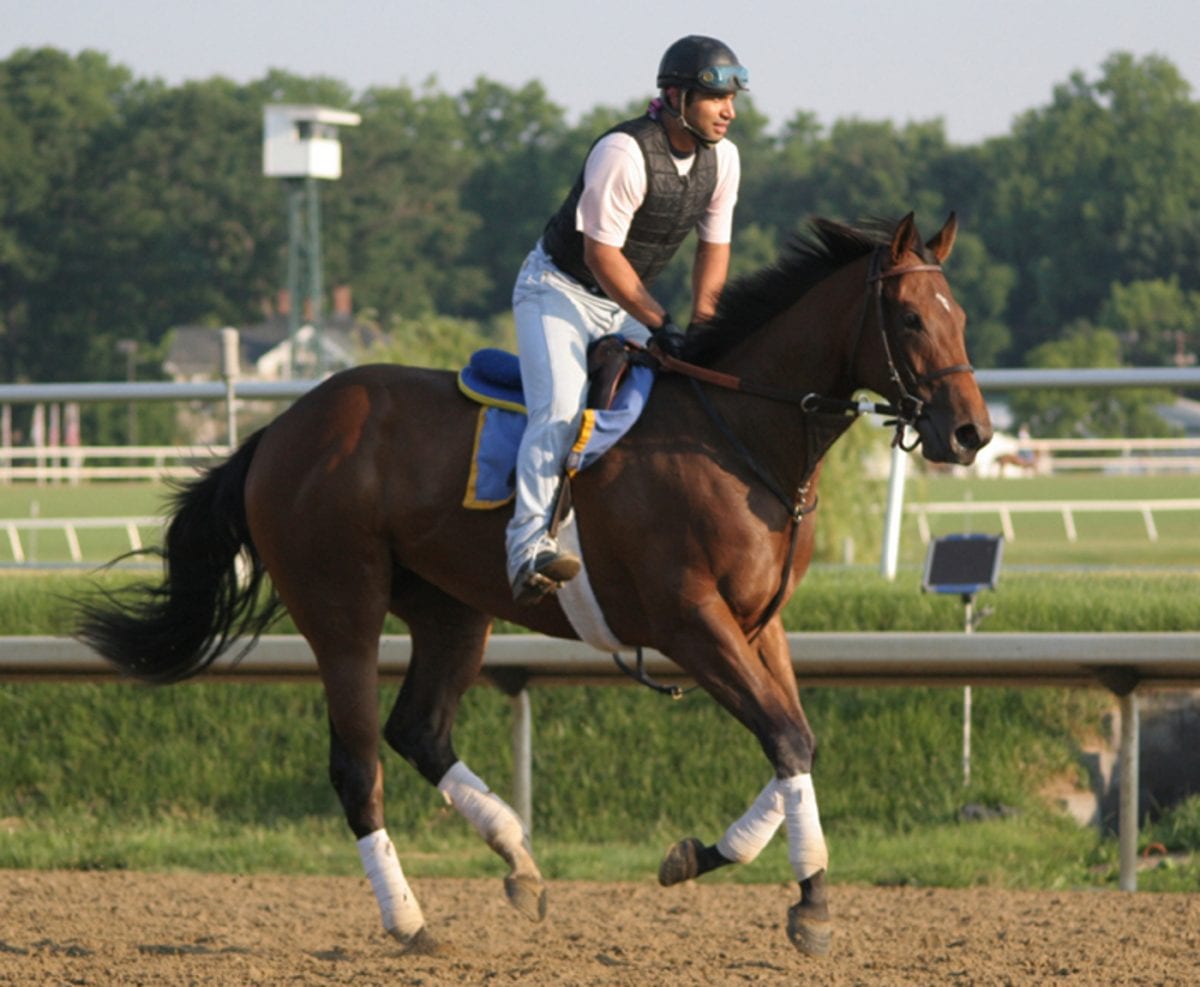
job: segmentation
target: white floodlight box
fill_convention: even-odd
[[[263,153],[263,174],[268,177],[291,178],[311,177],[335,180],[341,177],[341,145],[336,133],[339,126],[358,126],[362,118],[357,114],[314,105],[268,104],[264,108]]]

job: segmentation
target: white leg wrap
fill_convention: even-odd
[[[384,927],[389,933],[406,942],[414,936],[425,924],[421,908],[404,876],[393,845],[385,829],[379,829],[358,840],[357,844],[365,872],[378,902]]]
[[[507,849],[516,850],[522,847],[525,840],[524,828],[518,815],[461,761],[456,761],[437,785],[449,803],[470,822],[483,839],[492,847],[502,853]]]
[[[820,822],[811,774],[803,773],[778,782],[783,796],[789,848],[789,859],[798,881],[802,881],[828,866],[828,853]]]
[[[777,780],[773,779],[763,789],[745,814],[730,826],[716,845],[718,850],[725,858],[740,863],[748,863],[754,860],[772,838],[785,819],[784,799]]]

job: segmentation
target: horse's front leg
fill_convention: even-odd
[[[709,845],[694,837],[679,841],[668,850],[660,866],[659,880],[665,887],[694,878],[731,863],[753,862],[784,822],[787,830],[790,862],[799,885],[800,901],[789,909],[788,935],[795,946],[810,955],[823,955],[829,951],[831,932],[826,883],[828,852],[820,821],[811,772],[815,741],[801,709],[782,624],[775,619],[751,647],[751,660],[716,661],[694,667],[693,673],[725,707],[755,732],[777,772],[743,815],[730,826],[715,844]],[[731,685],[737,678],[744,679],[744,692]],[[755,668],[767,674],[746,674]]]
[[[678,841],[665,854],[659,869],[659,883],[668,886],[696,878],[728,864],[753,862],[782,824],[788,821],[789,858],[799,883],[801,900],[789,910],[788,936],[799,949],[811,955],[822,955],[829,950],[830,926],[825,876],[828,856],[810,773],[802,773],[785,780],[775,778],[765,786],[747,812],[730,826],[715,844],[707,845],[694,836]]]

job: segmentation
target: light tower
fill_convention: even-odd
[[[316,179],[336,180],[341,177],[341,147],[337,134],[338,126],[357,126],[361,121],[360,115],[315,105],[269,104],[264,107],[263,172],[265,176],[285,179],[289,227],[289,244],[287,273],[289,304],[290,377],[297,377],[301,302],[301,281],[305,283],[313,332],[314,372],[317,377],[323,373],[322,322],[322,282],[319,197]]]

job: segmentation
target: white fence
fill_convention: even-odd
[[[156,480],[192,477],[197,469],[225,459],[232,450],[225,444],[198,446],[151,446],[147,445],[85,446],[80,445],[0,446],[0,483],[15,481],[76,484],[89,480]],[[1008,476],[1059,472],[1102,471],[1108,474],[1137,473],[1200,472],[1200,438],[1179,437],[1167,439],[1031,439],[1020,446],[1030,457],[1019,461],[1014,453],[1005,456],[998,445],[996,455],[982,455],[975,471]]]
[[[1033,456],[1033,467],[1038,472],[1102,470],[1108,473],[1133,473],[1191,471],[1200,470],[1200,437],[1156,438],[1031,439],[1020,444]]]
[[[79,530],[100,530],[115,529],[123,531],[131,552],[143,548],[141,529],[161,530],[164,519],[156,516],[105,518],[18,518],[0,519],[0,526],[5,530],[14,563],[29,564],[36,561],[33,550],[27,553],[22,533],[35,537],[38,531],[61,531],[65,539],[71,563],[83,563],[85,559],[78,535]],[[104,558],[92,561],[108,561]]]
[[[1141,515],[1149,541],[1158,541],[1158,531],[1154,519],[1155,512],[1200,511],[1200,498],[1185,499],[1133,500],[1011,501],[974,501],[919,503],[906,505],[905,512],[916,516],[919,534],[923,543],[928,544],[931,538],[930,515],[950,515],[959,516],[983,513],[999,515],[1003,534],[1006,542],[1015,542],[1016,536],[1012,515],[1020,513],[1055,513],[1061,516],[1066,536],[1070,542],[1076,542],[1078,538],[1074,520],[1075,514],[1089,512],[1135,512]]]
[[[37,447],[0,447],[0,482],[33,481],[39,484],[63,482],[73,484],[91,480],[155,480],[188,478],[196,475],[198,468],[210,465],[227,457],[231,450],[225,445],[195,446],[95,446],[48,445]]]

